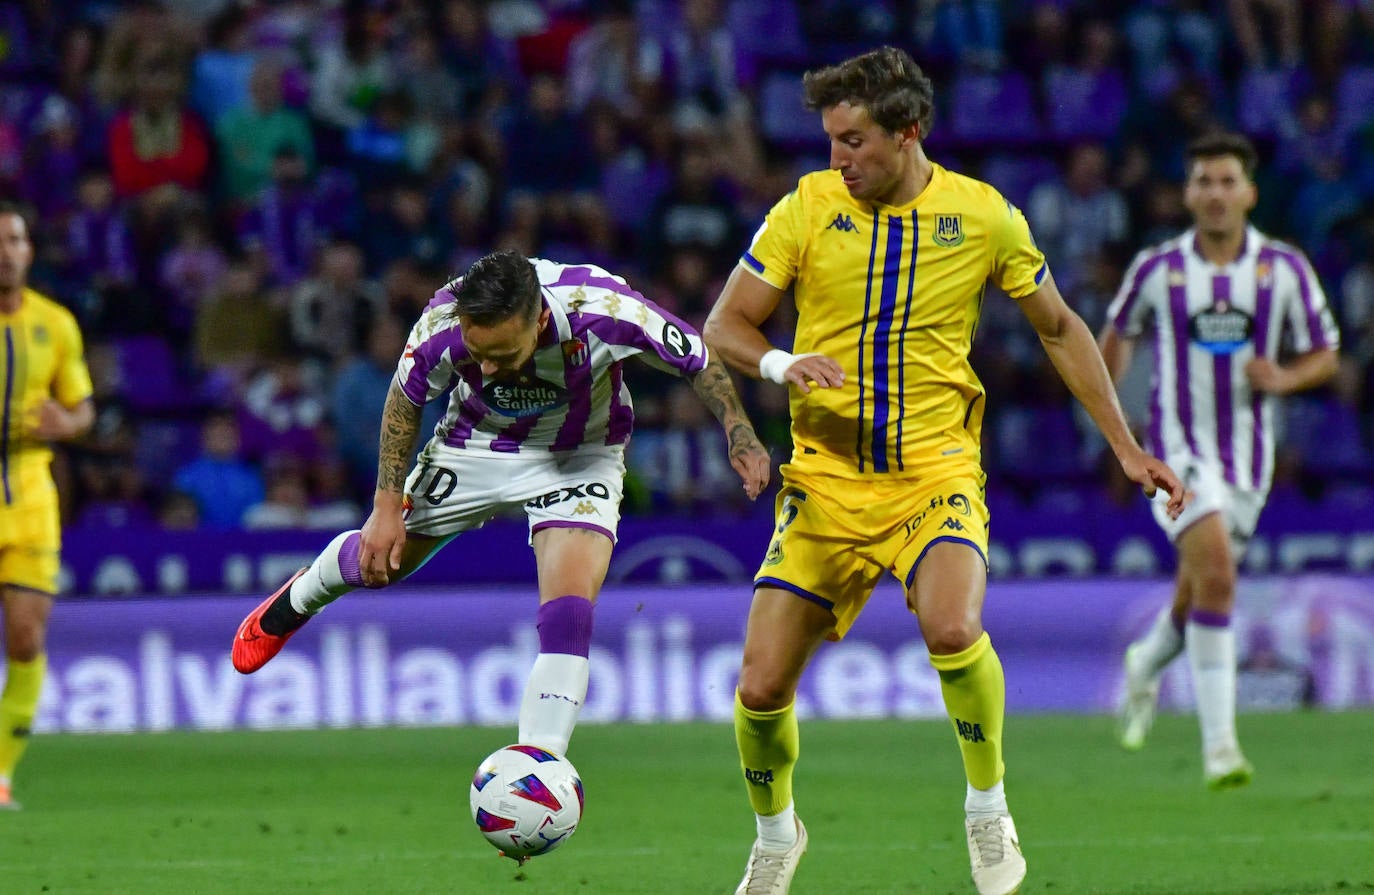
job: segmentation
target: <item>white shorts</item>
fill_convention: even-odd
[[[1172,542],[1187,528],[1211,513],[1220,513],[1229,535],[1234,559],[1239,561],[1255,531],[1260,514],[1267,499],[1267,492],[1238,488],[1226,482],[1220,469],[1211,463],[1187,454],[1168,457],[1168,464],[1182,479],[1186,487],[1193,492],[1194,498],[1176,521],[1168,517],[1166,501],[1160,495],[1152,503],[1152,510],[1156,520]]]
[[[622,446],[595,446],[557,452],[544,450],[507,454],[486,450],[467,450],[431,443],[422,451],[406,483],[405,520],[407,531],[430,537],[446,537],[480,527],[501,510],[524,508],[531,536],[543,528],[574,527],[600,531],[615,542],[619,520],[625,470]]]

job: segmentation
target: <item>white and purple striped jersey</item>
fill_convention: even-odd
[[[486,378],[466,348],[457,315],[452,312],[453,282],[440,289],[412,329],[395,377],[406,397],[420,406],[452,388],[446,414],[435,429],[434,438],[449,447],[515,453],[528,449],[562,451],[585,445],[624,445],[634,425],[632,403],[622,372],[623,360],[638,355],[653,367],[684,377],[704,368],[708,353],[699,333],[628,286],[625,280],[593,265],[567,265],[532,258],[550,317],[524,374],[514,381]]]
[[[1187,454],[1215,465],[1227,483],[1239,489],[1267,491],[1272,478],[1277,398],[1252,390],[1244,371],[1249,360],[1260,355],[1276,361],[1282,347],[1297,353],[1338,348],[1339,334],[1312,266],[1298,248],[1269,238],[1251,226],[1246,232],[1239,258],[1222,267],[1205,260],[1195,248],[1195,230],[1137,254],[1107,315],[1113,327],[1125,337],[1134,338],[1152,324],[1155,364],[1151,392],[1149,434],[1150,449],[1166,458]]]

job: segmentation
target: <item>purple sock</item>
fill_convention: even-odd
[[[556,598],[540,606],[537,615],[537,626],[540,642],[540,652],[576,655],[585,658],[589,656],[593,616],[593,603],[588,599],[578,596],[569,595]]]
[[[360,532],[355,531],[346,538],[339,551],[338,560],[341,575],[345,583],[354,586],[363,586],[363,580],[360,569]]]
[[[1201,625],[1214,628],[1225,628],[1229,626],[1230,620],[1229,614],[1197,609],[1192,609],[1189,614],[1189,621]]]

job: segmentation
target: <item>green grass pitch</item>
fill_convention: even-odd
[[[571,753],[586,783],[587,809],[580,830],[564,848],[518,869],[483,842],[467,816],[468,782],[478,760],[512,735],[504,729],[407,729],[111,736],[47,736],[36,739],[21,773],[22,812],[0,814],[0,893],[95,893],[242,893],[600,895],[729,895],[737,883],[754,833],[728,725],[582,726]],[[1031,870],[1022,892],[1054,895],[1287,895],[1374,892],[1374,713],[1243,715],[1240,733],[1258,776],[1245,790],[1217,794],[1202,788],[1195,723],[1189,716],[1164,716],[1144,752],[1129,755],[1113,746],[1110,720],[1102,717],[1014,717],[1008,720],[1009,795]],[[963,786],[953,735],[945,722],[804,722],[797,805],[811,832],[811,846],[793,885],[792,894],[972,893],[961,823]]]

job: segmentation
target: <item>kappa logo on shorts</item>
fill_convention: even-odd
[[[580,515],[599,514],[599,511],[591,501],[583,500],[573,509],[573,515]]]
[[[940,529],[948,529],[956,531],[964,531],[965,529],[964,525],[958,520],[953,517],[946,517],[943,523],[941,524]]]
[[[611,493],[608,487],[600,481],[569,486],[565,486],[530,499],[525,504],[526,508],[541,509],[571,500],[577,499],[583,503],[589,503],[586,498],[610,499]],[[579,506],[573,510],[575,514],[583,514],[587,512]],[[594,506],[590,512],[596,512]]]

